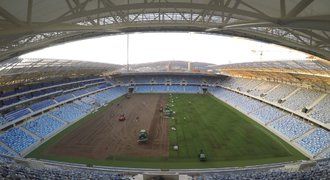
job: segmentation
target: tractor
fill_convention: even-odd
[[[140,131],[138,135],[138,142],[141,143],[146,143],[148,140],[148,134],[146,130],[144,129],[140,130]]]
[[[203,149],[201,149],[199,155],[198,156],[200,161],[203,162],[207,160],[206,154],[204,153]]]
[[[121,114],[118,119],[120,121],[125,121],[126,119],[126,118],[124,114]]]
[[[165,111],[165,115],[168,117],[172,117],[173,115],[173,111],[170,109],[166,109]]]

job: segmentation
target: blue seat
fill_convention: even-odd
[[[55,99],[57,102],[61,102],[74,98],[74,96],[70,93],[62,95],[61,96],[55,97]]]
[[[301,139],[298,143],[299,144],[307,150],[310,154],[315,155],[322,151],[324,149],[330,146],[330,132],[320,128],[319,128],[307,136]]]
[[[294,116],[286,116],[270,124],[271,128],[272,127],[281,133],[289,139],[291,139],[290,140],[300,136],[307,132],[311,127],[310,125],[302,121],[296,117]]]
[[[40,137],[45,138],[59,129],[64,126],[64,123],[51,117],[46,115],[41,115],[43,116],[40,116],[34,120],[28,122],[23,125],[23,127]]]
[[[5,118],[7,122],[13,121],[17,119],[22,118],[22,117],[27,115],[31,113],[27,108],[23,108],[25,109],[21,109],[10,112],[4,115],[4,119]]]
[[[187,85],[189,86],[184,86],[186,94],[187,93],[200,93],[201,92],[201,88],[198,86],[191,86]]]
[[[56,104],[53,100],[48,100],[50,99],[39,102],[33,104],[29,106],[30,109],[34,111],[38,111],[40,110]]]
[[[54,116],[62,120],[67,122],[71,122],[75,121],[79,119],[86,114],[82,111],[74,107],[73,103],[69,103],[54,110],[50,112],[50,115]]]
[[[37,139],[36,139],[25,132],[18,128],[13,128],[0,135],[0,141],[5,144],[13,150],[18,153],[20,153],[28,148],[28,147],[37,142]]]

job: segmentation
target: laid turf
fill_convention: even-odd
[[[201,168],[212,167],[241,166],[280,162],[297,160],[306,158],[291,146],[240,112],[223,102],[210,95],[182,94],[174,94],[169,101],[173,101],[173,106],[172,108],[175,112],[174,119],[169,120],[170,127],[175,127],[176,131],[169,129],[170,147],[170,151],[169,158],[141,158],[117,157],[105,160],[99,160],[82,158],[64,157],[49,155],[45,155],[45,151],[52,146],[73,129],[78,128],[83,121],[89,121],[93,120],[94,114],[89,115],[68,128],[61,132],[29,154],[27,157],[46,159],[87,164],[114,166],[135,167],[161,168],[165,169],[172,168]],[[202,148],[208,156],[208,162],[199,162],[197,155]],[[179,151],[174,151],[171,146],[175,144],[179,144]],[[106,110],[107,106],[99,110],[101,111]]]
[[[245,115],[221,101],[210,95],[198,95],[184,94],[176,95],[176,94],[171,97],[174,106],[172,108],[175,112],[174,120],[170,120],[170,125],[174,127],[176,131],[170,130],[170,145],[179,144],[179,151],[170,150],[170,158],[185,159],[196,159],[201,149],[208,155],[208,161],[248,161],[259,160],[265,163],[277,162],[284,158],[288,160],[304,159],[305,157],[292,147]]]

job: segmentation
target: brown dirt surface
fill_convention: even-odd
[[[169,154],[168,149],[169,138],[168,140],[168,124],[167,120],[163,118],[163,113],[159,112],[160,106],[166,104],[167,98],[167,94],[134,94],[129,99],[125,98],[110,106],[104,111],[96,112],[92,119],[85,121],[81,125],[65,135],[62,139],[47,150],[46,154],[74,157],[82,157],[102,160],[117,156],[120,157],[168,157]],[[137,141],[138,134],[141,129],[147,129],[149,136],[148,144],[139,144]],[[117,120],[121,114],[125,114],[126,120],[122,121]]]

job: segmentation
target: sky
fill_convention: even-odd
[[[186,33],[133,33],[128,35],[129,39],[128,47],[129,61],[130,64],[149,62],[175,60],[181,60],[195,62],[206,62],[220,65],[223,64],[245,62],[265,61],[276,60],[302,60],[307,58],[308,54],[280,46],[273,44],[260,42],[243,38],[226,36],[184,32]],[[50,47],[32,52],[21,56],[24,58],[41,58],[64,59],[78,60],[119,64],[126,64],[127,60],[127,35],[114,35],[70,42]]]

